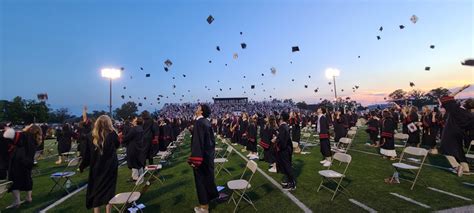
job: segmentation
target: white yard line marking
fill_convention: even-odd
[[[52,204],[48,206],[44,209],[39,212],[41,213],[45,213],[55,207],[62,203],[79,192],[88,187],[86,183],[85,185],[81,187],[70,193],[64,197],[63,197]]]
[[[284,194],[292,201],[301,209],[306,213],[312,213],[312,210],[310,209],[304,204],[299,200],[292,194],[288,191],[284,190],[280,185],[280,184],[267,174],[264,172],[258,167],[257,166],[257,171],[260,173],[268,180],[274,185]],[[243,159],[247,162],[249,161],[246,157],[233,146],[232,146],[235,152]]]
[[[424,208],[431,208],[431,207],[425,204],[419,202],[407,197],[400,195],[396,193],[390,193],[390,194],[402,199],[411,203],[415,204]]]
[[[371,213],[377,213],[377,211],[373,209],[358,201],[353,199],[349,199],[350,202],[358,206]]]
[[[468,212],[474,212],[474,205],[468,205],[470,206],[465,206],[459,207],[448,209],[437,211],[435,212],[438,213],[451,213]]]
[[[471,199],[458,195],[454,194],[455,193],[448,192],[438,189],[432,187],[428,187],[428,189],[448,195],[464,200],[469,201],[471,201]]]
[[[473,183],[463,182],[461,182],[465,185],[472,186],[474,187],[474,184]]]

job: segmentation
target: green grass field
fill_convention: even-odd
[[[348,199],[352,198],[380,212],[430,212],[434,210],[451,208],[460,206],[473,205],[474,201],[467,201],[437,192],[429,190],[426,186],[420,185],[415,186],[414,190],[410,190],[410,184],[402,180],[402,184],[388,185],[384,183],[384,178],[391,176],[394,170],[391,165],[392,161],[384,159],[376,154],[378,149],[364,145],[367,140],[367,136],[363,130],[359,130],[351,149],[348,153],[352,156],[352,162],[347,173],[347,181],[343,182],[346,187],[350,192],[350,197],[340,193],[334,200],[330,201],[332,194],[326,190],[317,191],[321,178],[317,172],[324,169],[319,162],[322,158],[318,147],[307,149],[312,153],[307,155],[294,155],[293,165],[297,177],[298,185],[296,191],[290,192],[314,212],[364,212],[365,210],[351,203]],[[197,201],[192,171],[186,162],[189,152],[189,136],[185,136],[185,143],[176,154],[170,165],[165,166],[161,174],[166,179],[164,183],[154,182],[139,201],[147,206],[144,212],[191,212]],[[302,212],[297,206],[276,187],[262,175],[257,172],[252,182],[252,188],[249,194],[259,212]],[[421,172],[421,176],[429,186],[469,198],[474,198],[474,191],[472,187],[466,186],[462,182],[474,183],[474,176],[464,176],[460,178],[443,169],[426,165]],[[49,195],[47,194],[52,184],[49,175],[60,168],[53,164],[56,159],[40,160],[41,175],[34,178],[33,203],[22,206],[20,212],[36,212],[65,195],[65,192],[57,191]],[[240,177],[246,162],[235,153],[230,156],[230,162],[225,166],[232,172],[232,176],[222,172],[217,178],[217,185],[225,186],[227,181]],[[85,189],[53,209],[52,212],[85,212]],[[126,182],[131,172],[125,167],[120,167],[117,192],[130,191],[134,185]],[[211,204],[213,212],[231,212],[234,207],[232,203]],[[432,208],[427,209],[408,202],[389,194],[390,192],[397,193],[428,205]],[[429,156],[427,163],[442,167],[449,167],[443,156]],[[11,195],[7,194],[0,202],[0,208],[4,209],[11,201]],[[238,212],[254,212],[253,208],[246,203],[242,203]],[[82,183],[86,181],[87,171],[74,179]],[[266,173],[273,177],[278,183],[282,178],[282,174]],[[258,162],[259,167],[267,173],[268,163]],[[240,152],[243,147],[236,145],[236,150]]]

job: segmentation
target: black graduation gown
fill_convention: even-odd
[[[377,120],[373,118],[370,118],[367,123],[368,129],[367,127],[366,131],[369,135],[370,140],[373,144],[374,143],[377,141],[379,132],[380,121]]]
[[[438,132],[439,127],[436,119],[434,123],[432,120],[432,114],[428,114],[430,115],[425,116],[427,115],[422,116],[423,129],[422,132],[422,145],[430,148],[434,148],[436,145],[436,139]]]
[[[386,150],[395,150],[394,137],[394,131],[396,128],[396,123],[390,118],[386,118],[388,119],[382,119],[381,124],[381,148],[385,149]]]
[[[320,150],[323,157],[331,157],[331,152],[329,136],[329,121],[326,117],[326,115],[323,115],[316,122],[316,131],[318,131],[318,125],[319,127],[319,133],[317,132],[319,134],[320,144]]]
[[[290,135],[290,131],[288,126],[285,122],[279,126],[279,127],[277,139],[277,151],[278,149],[277,156],[277,171],[282,173],[286,175],[287,177],[287,181],[290,183],[294,182],[295,180],[293,172],[292,163],[292,158],[293,148],[292,141]]]
[[[33,187],[33,181],[31,175],[32,170],[34,162],[34,158],[36,150],[37,143],[32,135],[28,133],[24,132],[17,132],[14,138],[13,146],[14,148],[11,154],[8,176],[8,180],[12,181],[13,183],[9,190],[11,192],[12,190],[27,191],[31,191]]]
[[[334,137],[335,142],[339,142],[339,139],[346,136],[347,134],[347,128],[346,130],[347,125],[347,121],[346,116],[345,116],[341,114],[338,120],[335,116],[334,126],[335,138]]]
[[[144,151],[143,138],[143,127],[138,125],[131,128],[129,132],[123,138],[123,143],[126,145],[127,149],[126,148],[127,156],[127,164],[129,169],[140,169],[144,167],[146,154]]]
[[[173,140],[173,129],[171,125],[167,123],[167,124],[163,126],[163,136],[164,146],[165,144],[164,150],[159,149],[161,150],[159,151],[166,151],[166,150],[168,146]]]
[[[441,97],[442,106],[445,108],[448,115],[441,139],[441,146],[440,146],[442,154],[455,157],[458,162],[467,162],[467,161],[463,147],[463,143],[464,131],[474,128],[474,115],[466,110],[461,108],[451,96],[447,96],[442,98]]]
[[[271,128],[267,126],[265,126],[261,131],[262,135],[259,144],[264,150],[264,160],[268,163],[272,164],[275,163],[275,150],[274,148],[275,146],[271,141],[274,136],[276,136],[276,130]]]
[[[80,167],[79,167],[81,171],[90,166],[86,198],[86,206],[88,209],[105,205],[115,196],[116,187],[118,172],[118,160],[116,150],[120,145],[118,135],[114,132],[112,132],[107,135],[103,145],[102,155],[92,141],[92,136],[88,134],[85,144],[86,144],[82,161]]]
[[[290,120],[291,130],[291,137],[292,141],[297,142],[299,143],[300,141],[301,136],[300,119],[298,118],[293,118]]]
[[[188,163],[195,166],[193,170],[195,183],[199,202],[202,205],[207,205],[212,200],[218,197],[218,193],[215,182],[214,171],[214,166],[215,144],[214,134],[212,129],[211,124],[208,119],[204,118],[200,118],[195,122],[191,141],[191,154],[188,159]]]
[[[158,142],[159,132],[157,124],[151,119],[146,121],[143,126],[143,147],[144,151],[146,154],[146,159],[151,159],[151,161],[156,154],[157,154],[158,150]]]
[[[61,130],[57,138],[58,144],[58,153],[60,154],[68,152],[70,152],[72,143],[73,132],[70,130]]]
[[[78,133],[79,133],[77,141],[78,145],[78,149],[82,158],[84,158],[84,154],[89,138],[88,138],[92,131],[92,125],[90,121],[91,120],[87,120],[79,130]]]
[[[8,179],[7,178],[7,173],[9,165],[9,159],[10,157],[8,151],[9,145],[12,144],[12,141],[3,137],[4,131],[0,131],[0,180]]]
[[[247,146],[248,142],[248,134],[249,122],[250,121],[246,120],[247,121],[241,120],[239,127],[239,129],[240,135],[239,140],[240,138],[239,143],[240,144],[243,146]]]
[[[257,128],[256,124],[250,124],[248,128],[247,139],[248,137],[248,142],[246,147],[248,151],[255,152],[257,152]]]
[[[233,119],[231,126],[231,134],[232,134],[231,138],[231,142],[234,143],[239,143],[240,141],[240,136],[241,136],[240,132],[240,128],[239,124],[240,122],[241,121]]]
[[[412,146],[417,146],[420,142],[420,131],[417,125],[417,130],[413,132],[408,131],[408,133],[409,137],[407,141],[407,145]],[[417,113],[410,113],[407,118],[406,117],[404,123],[407,125],[413,122],[415,122],[415,123],[419,121],[419,118]]]

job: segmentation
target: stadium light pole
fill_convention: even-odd
[[[335,99],[335,103],[337,103],[337,95],[336,80],[336,76],[337,78],[340,74],[340,71],[338,69],[332,68],[327,68],[325,72],[326,77],[333,80],[334,92]]]
[[[113,118],[112,111],[112,80],[115,79],[120,78],[121,76],[121,70],[112,68],[105,68],[101,70],[101,73],[102,77],[107,78],[108,78],[110,83],[109,86],[109,113],[111,118]]]

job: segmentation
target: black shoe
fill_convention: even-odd
[[[290,184],[287,182],[283,182],[285,181],[281,182],[282,187],[284,188],[288,186]]]

